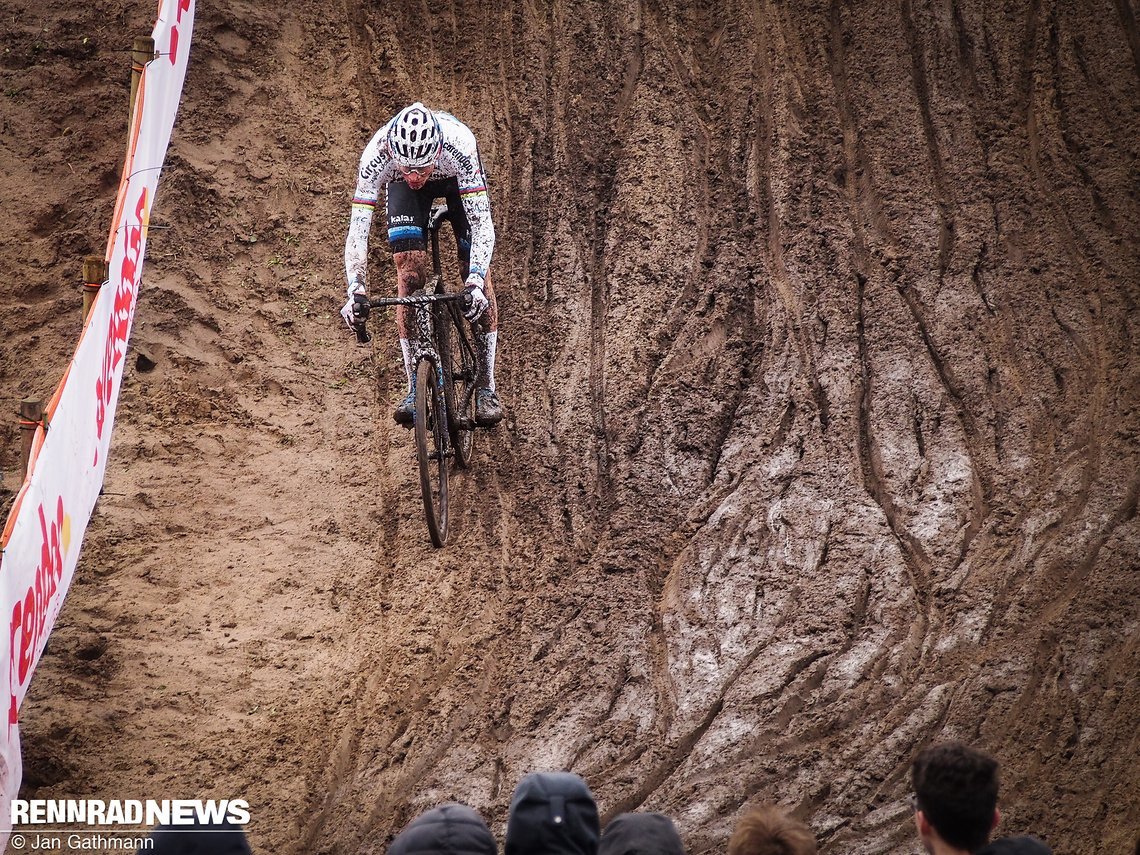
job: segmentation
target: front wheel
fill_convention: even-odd
[[[415,392],[415,417],[414,424],[421,488],[427,525],[433,545],[438,548],[445,544],[448,536],[448,494],[447,419],[442,390],[438,382],[435,367],[429,359],[421,359],[417,366]]]
[[[479,371],[476,357],[470,341],[457,314],[453,314],[447,326],[449,339],[448,354],[450,381],[448,385],[451,440],[458,466],[463,469],[470,468],[473,453],[475,430],[475,383]]]

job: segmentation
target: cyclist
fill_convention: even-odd
[[[400,111],[371,138],[361,157],[345,252],[348,301],[340,313],[351,330],[363,322],[354,295],[366,295],[369,230],[382,186],[386,189],[388,236],[397,272],[397,292],[406,297],[426,283],[429,264],[425,231],[433,199],[445,196],[457,244],[458,259],[471,307],[464,312],[484,357],[485,375],[477,380],[476,423],[487,428],[500,422],[503,414],[495,388],[494,369],[498,327],[497,304],[488,272],[495,241],[485,177],[473,132],[451,114],[431,110],[418,102]],[[408,332],[411,319],[408,307],[400,306],[397,312],[397,326],[410,390],[393,414],[397,423],[411,424],[414,410],[414,388],[412,356]]]

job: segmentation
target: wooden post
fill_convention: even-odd
[[[36,427],[42,422],[43,414],[43,404],[41,400],[31,398],[22,400],[20,408],[22,443],[19,483],[23,483],[27,475],[34,435]]]
[[[83,298],[82,317],[85,324],[90,310],[102,284],[107,278],[107,265],[101,256],[86,256],[83,263]]]
[[[133,117],[138,88],[142,73],[147,63],[153,60],[155,55],[155,43],[153,37],[145,36],[134,38],[132,53],[132,69],[130,93],[130,115]]]

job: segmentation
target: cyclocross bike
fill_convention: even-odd
[[[463,470],[470,466],[474,447],[476,382],[483,372],[482,355],[475,346],[463,312],[470,304],[466,294],[447,292],[440,261],[439,230],[447,214],[447,205],[436,201],[431,210],[428,223],[431,247],[432,274],[425,288],[406,297],[378,298],[357,297],[364,322],[355,330],[361,344],[372,340],[366,329],[368,309],[407,306],[412,308],[414,317],[412,347],[414,386],[414,430],[422,496],[428,529],[433,545],[438,548],[446,543],[448,535],[448,473],[451,459]]]

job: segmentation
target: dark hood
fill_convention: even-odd
[[[1020,836],[1001,838],[991,842],[977,851],[974,855],[1053,855],[1052,850],[1040,840],[1031,836]]]
[[[516,788],[511,802],[505,842],[505,855],[597,855],[599,835],[599,819],[595,801],[584,780],[573,773],[559,772],[555,773],[532,773],[523,778]]]
[[[685,855],[683,843],[671,819],[661,813],[623,813],[614,818],[605,828],[598,850],[598,855]]]
[[[497,844],[482,817],[470,807],[457,803],[448,803],[427,811],[416,818],[399,833],[388,848],[388,855],[497,855]]]
[[[141,847],[137,852],[161,855],[251,855],[251,850],[243,830],[227,823],[197,825],[189,828],[166,826],[158,828],[151,834],[149,846]]]

